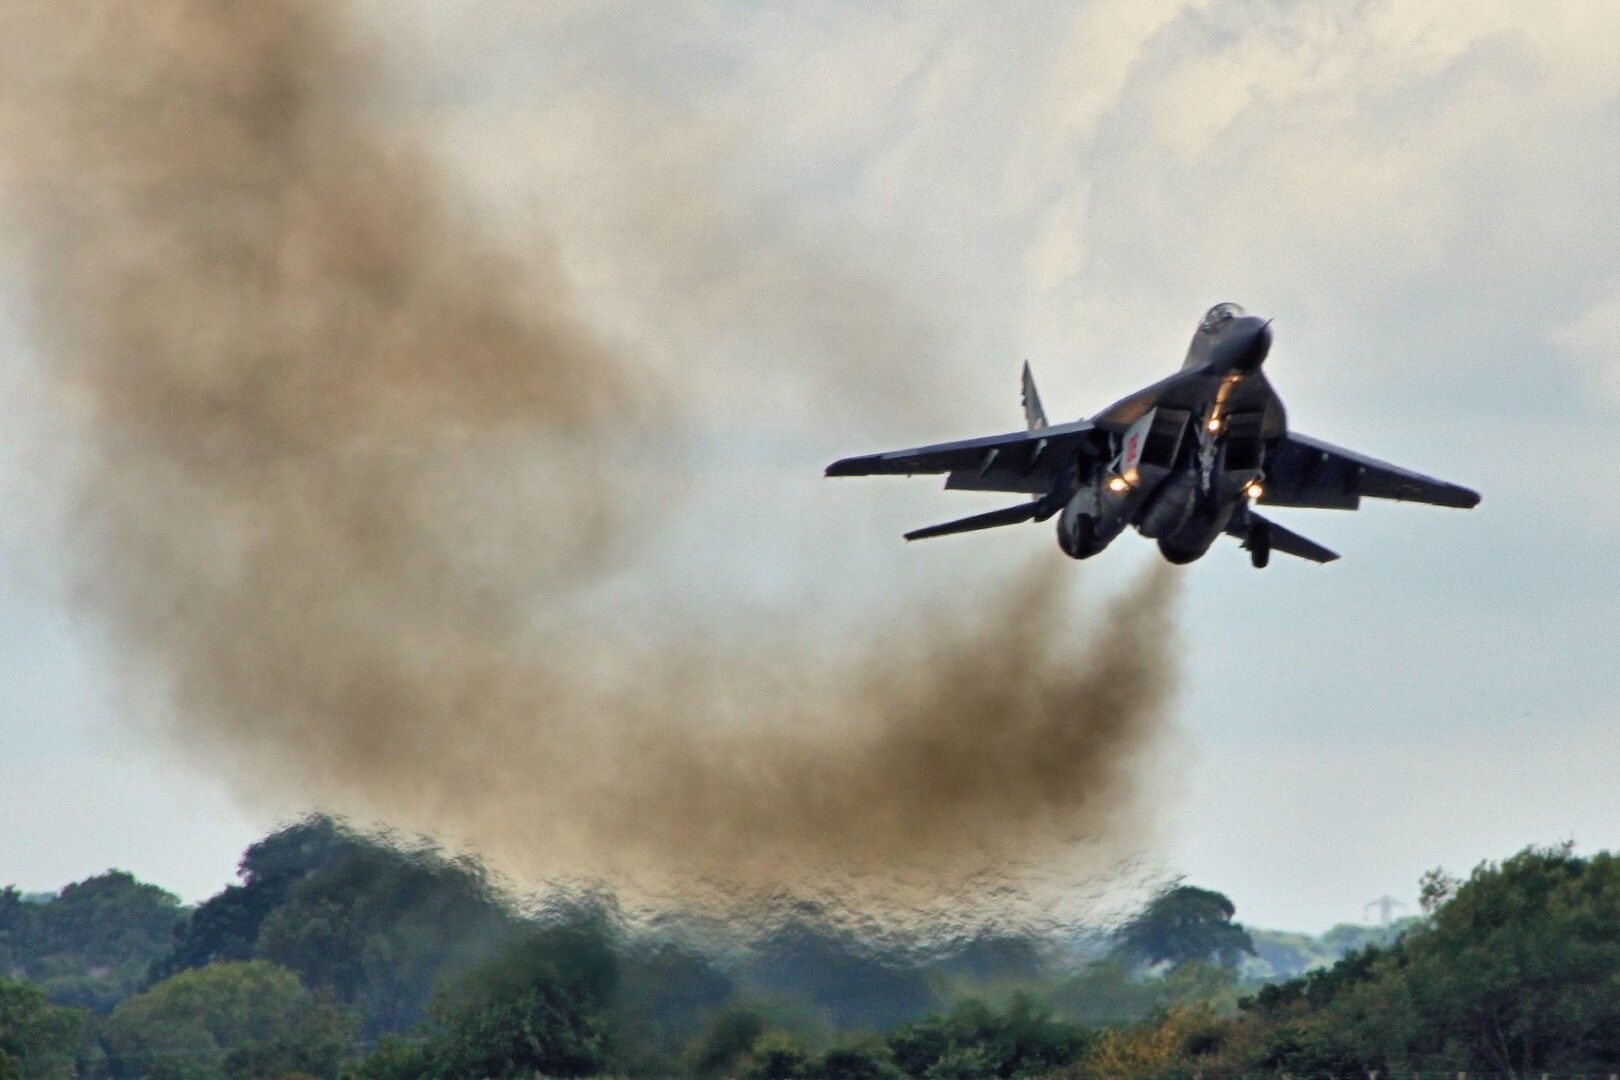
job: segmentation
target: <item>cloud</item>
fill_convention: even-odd
[[[1620,329],[1620,277],[1606,283],[1591,306],[1576,318],[1552,330],[1551,337],[1590,384],[1607,396],[1612,404],[1620,404],[1620,343],[1616,342]]]

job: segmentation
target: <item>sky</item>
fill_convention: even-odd
[[[1150,856],[1168,871],[1229,894],[1248,924],[1319,932],[1387,893],[1415,905],[1418,876],[1572,838],[1581,851],[1620,846],[1620,670],[1612,661],[1617,621],[1620,447],[1620,66],[1620,12],[1605,0],[1559,4],[1413,2],[819,3],[788,7],[721,0],[663,3],[356,4],[355,34],[389,63],[369,102],[378,120],[434,147],[486,229],[554,252],[600,328],[694,391],[706,421],[703,485],[660,559],[694,590],[724,572],[751,603],[856,610],[873,590],[926,593],[944,579],[987,583],[1054,542],[1044,526],[902,545],[901,531],[995,505],[921,480],[823,482],[819,471],[832,457],[1018,427],[1017,371],[1029,359],[1053,418],[1083,416],[1174,369],[1203,310],[1227,300],[1277,320],[1268,371],[1297,430],[1482,491],[1475,512],[1370,503],[1359,513],[1279,511],[1278,519],[1346,555],[1326,568],[1279,558],[1262,574],[1229,542],[1183,573],[1177,729],[1155,780],[1160,842]],[[18,511],[0,525],[0,880],[45,890],[117,865],[197,900],[229,881],[242,847],[298,807],[245,807],[173,745],[151,741],[74,603],[41,519],[57,494],[37,489],[38,404],[8,375],[0,473]],[[1152,556],[1151,544],[1129,536],[1075,573],[1083,589],[1107,592]],[[28,312],[15,299],[7,310],[13,367],[26,361]],[[844,388],[830,410],[819,380]]]

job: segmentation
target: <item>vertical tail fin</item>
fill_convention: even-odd
[[[1027,423],[1030,430],[1048,427],[1048,421],[1037,390],[1029,363],[1025,362],[1022,375],[1022,401]]]

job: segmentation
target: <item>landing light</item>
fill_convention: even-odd
[[[1128,490],[1130,485],[1121,477],[1115,476],[1108,481],[1108,485],[1109,490],[1117,494],[1121,494]]]
[[[1221,428],[1221,423],[1220,419],[1216,417],[1212,417],[1207,423],[1207,428],[1210,433],[1218,433]]]
[[[1251,483],[1244,489],[1249,498],[1256,500],[1260,499],[1264,494],[1264,488],[1262,484],[1257,481]]]

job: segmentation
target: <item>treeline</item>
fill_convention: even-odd
[[[1435,874],[1426,881],[1427,916],[1394,941],[1358,950],[1335,965],[1277,985],[1253,986],[1256,943],[1223,895],[1187,886],[1172,887],[1116,932],[1048,939],[988,935],[929,948],[864,941],[802,906],[744,935],[673,921],[653,927],[627,925],[607,897],[565,893],[527,909],[496,889],[476,863],[359,834],[319,817],[270,835],[244,854],[240,882],[193,909],[119,872],[73,886],[45,904],[7,891],[0,903],[0,1078],[247,1080],[288,1077],[357,1080],[601,1075],[922,1080],[996,1076],[1126,1080],[1273,1072],[1302,1077],[1371,1071],[1611,1071],[1620,1047],[1620,893],[1611,856],[1579,859],[1566,849],[1526,852],[1458,884]]]
[[[1498,865],[1482,865],[1463,883],[1434,871],[1423,880],[1424,906],[1430,915],[1387,946],[1358,950],[1326,969],[1263,990],[1241,1001],[1235,1016],[1198,1008],[1169,1010],[1151,1022],[1108,1033],[1067,1075],[1125,1080],[1270,1072],[1298,1077],[1425,1073],[1524,1075],[1586,1073],[1605,1075],[1620,1071],[1620,859],[1608,852],[1582,859],[1567,846],[1526,850]]]
[[[839,927],[803,902],[752,920],[746,933],[679,918],[640,928],[618,917],[610,896],[558,893],[527,907],[494,886],[478,863],[357,832],[321,816],[282,830],[247,849],[239,882],[191,910],[161,890],[116,871],[42,898],[0,893],[0,974],[8,976],[0,1018],[0,1080],[13,1065],[25,1076],[146,1077],[376,1076],[581,1075],[596,1073],[729,1075],[852,1067],[856,1058],[927,1071],[940,1061],[997,1062],[1021,1076],[1072,1057],[1092,1029],[1237,986],[1231,961],[1254,950],[1224,897],[1199,889],[1175,888],[1118,939],[1083,935],[1051,940],[987,934],[961,940],[876,944]]]
[[[177,931],[187,915],[177,898],[156,886],[142,883],[127,873],[114,871],[67,887],[54,897],[25,897],[14,889],[0,890],[0,974],[34,983],[58,1003],[82,1005],[102,1012],[147,983],[153,961],[172,949]]]

